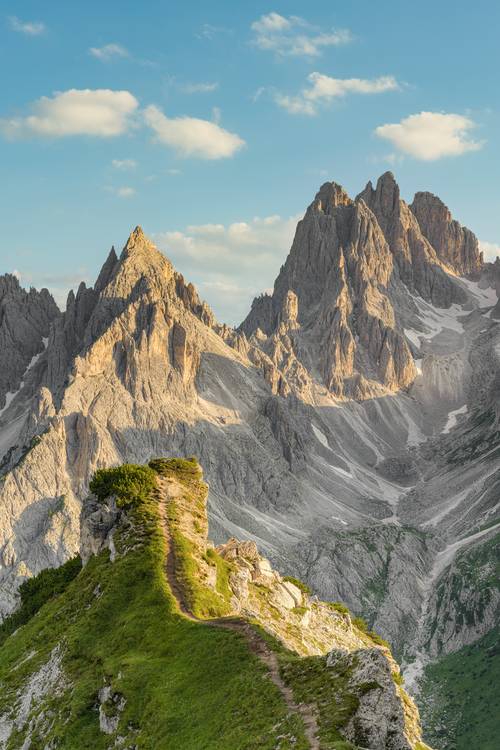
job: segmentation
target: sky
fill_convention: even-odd
[[[476,232],[489,259],[500,253],[500,70],[497,41],[500,30],[500,5],[497,0],[404,2],[392,0],[321,3],[290,2],[168,1],[49,2],[3,0],[0,13],[0,63],[3,75],[0,109],[1,219],[0,272],[16,273],[24,286],[48,287],[63,308],[68,289],[93,282],[112,244],[120,251],[132,229],[139,224],[213,308],[219,319],[235,325],[245,317],[254,296],[271,287],[290,247],[297,222],[323,182],[335,179],[353,195],[390,168],[408,202],[419,189],[439,194],[458,220]]]

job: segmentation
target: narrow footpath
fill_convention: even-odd
[[[222,628],[236,632],[244,637],[251,652],[256,655],[265,666],[271,680],[280,692],[290,712],[297,714],[301,717],[305,730],[305,735],[311,750],[321,750],[316,713],[313,707],[308,704],[295,702],[292,689],[286,685],[281,676],[278,659],[275,653],[253,627],[245,620],[236,616],[208,619],[201,619],[194,616],[188,609],[184,600],[183,594],[175,575],[175,550],[171,540],[166,511],[166,506],[168,494],[165,480],[159,479],[159,501],[158,505],[161,525],[166,546],[165,572],[170,589],[177,602],[180,612],[187,618],[205,626]]]

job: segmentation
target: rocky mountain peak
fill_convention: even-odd
[[[373,394],[381,386],[393,390],[407,386],[415,376],[411,354],[402,335],[388,290],[399,282],[388,243],[374,214],[362,200],[353,201],[342,187],[331,181],[323,185],[298,226],[290,253],[276,280],[272,297],[262,297],[255,301],[250,314],[241,328],[249,337],[259,329],[269,337],[268,341],[260,340],[260,345],[277,366],[285,361],[287,371],[298,388],[305,388],[304,369],[309,369],[308,360],[318,363],[322,383],[336,395],[363,398]],[[389,172],[378,182],[377,191],[385,197],[399,193],[393,177]],[[294,321],[286,330],[282,325],[283,320]]]
[[[429,192],[417,192],[410,207],[417,220],[422,232],[434,248],[439,258],[458,274],[465,275],[476,275],[480,272],[483,262],[483,257],[476,236],[468,229],[460,225],[458,221],[454,220],[448,208],[440,198]]]
[[[335,182],[327,182],[322,185],[309,209],[321,212],[325,214],[331,214],[333,209],[340,206],[347,206],[353,204],[352,200],[342,186]]]
[[[375,190],[369,180],[364,190],[357,196],[357,200],[362,199],[375,213],[381,225],[400,211],[400,190],[398,185],[392,172],[388,171],[379,177]]]
[[[147,250],[156,249],[152,242],[145,234],[141,226],[138,224],[130,234],[123,250],[123,254],[128,255],[134,252]]]

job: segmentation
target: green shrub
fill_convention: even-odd
[[[355,617],[352,619],[352,623],[360,630],[365,633],[368,633],[369,630],[368,625],[364,619],[360,617]]]
[[[42,570],[39,574],[23,582],[19,590],[21,601],[19,608],[11,615],[5,618],[0,627],[0,646],[6,638],[18,628],[28,622],[46,602],[65,591],[68,585],[80,572],[82,565],[80,557],[76,556],[58,568]]]
[[[340,602],[334,601],[336,602],[328,602],[328,606],[333,610],[342,614],[350,614],[349,608],[347,606]]]
[[[117,504],[120,508],[145,502],[155,487],[155,473],[150,467],[131,464],[125,464],[121,466],[97,470],[92,478],[89,486],[91,491],[102,501],[113,494],[117,497]]]
[[[372,640],[377,644],[384,647],[389,648],[390,648],[388,641],[383,638],[379,635],[373,631],[369,630],[371,631],[367,631],[367,633]]]
[[[299,579],[292,576],[286,576],[282,578],[284,581],[289,582],[297,587],[301,591],[305,594],[310,595],[311,591],[310,587]]]
[[[392,673],[393,680],[397,685],[402,686],[404,683],[404,679],[401,673],[397,672],[393,672],[395,673]]]
[[[175,473],[181,476],[179,478],[189,477],[198,479],[201,471],[197,460],[194,456],[189,458],[155,458],[150,461],[148,466],[158,474],[167,476]]]

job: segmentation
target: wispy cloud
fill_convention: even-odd
[[[128,158],[123,159],[113,159],[111,163],[114,168],[120,170],[128,170],[133,169],[137,167],[137,163],[134,159]]]
[[[120,135],[128,131],[133,125],[132,117],[138,108],[138,100],[129,91],[116,91],[104,89],[90,90],[80,90],[73,89],[63,92],[55,92],[52,97],[42,97],[31,104],[31,114],[24,117],[4,118],[0,120],[0,132],[9,137],[24,137],[32,135],[50,137],[60,137],[82,135],[109,137]]]
[[[351,31],[344,29],[335,29],[325,32],[310,24],[302,18],[297,16],[284,17],[274,11],[262,16],[251,24],[251,29],[253,34],[252,43],[260,49],[273,52],[278,56],[292,56],[315,57],[320,56],[325,48],[349,43],[352,39]]]
[[[231,157],[245,145],[245,141],[236,134],[228,131],[215,122],[186,116],[171,118],[166,116],[157,106],[151,105],[145,109],[144,114],[145,123],[155,132],[157,141],[174,149],[182,157],[196,157],[210,160]]]
[[[12,30],[30,36],[38,36],[46,32],[46,27],[44,23],[39,21],[23,21],[14,15],[9,18],[9,23]]]
[[[337,98],[342,98],[349,94],[371,95],[400,89],[399,84],[393,76],[384,76],[373,79],[361,79],[357,78],[343,79],[334,78],[314,71],[307,78],[309,85],[301,90],[298,95],[290,96],[278,92],[273,95],[277,104],[292,114],[317,115],[319,105],[328,103]]]
[[[133,187],[129,186],[122,186],[116,187],[107,185],[104,189],[108,192],[113,194],[120,198],[131,198],[136,195],[136,191]]]
[[[376,128],[375,133],[378,137],[390,141],[398,151],[424,161],[431,161],[450,156],[456,156],[481,149],[485,141],[474,141],[470,136],[470,131],[477,127],[476,123],[469,118],[462,115],[451,113],[428,112],[424,111],[418,114],[411,115],[403,119],[398,123],[385,124]]]
[[[232,29],[226,27],[213,25],[205,22],[196,34],[197,37],[201,39],[207,39],[211,40],[219,35],[223,34],[233,34]]]
[[[218,89],[220,83],[216,82],[202,82],[198,83],[189,83],[181,84],[179,88],[183,92],[187,94],[210,93]]]
[[[89,48],[89,54],[94,57],[103,62],[108,62],[118,58],[126,58],[130,56],[128,50],[121,45],[116,43],[110,43],[100,47],[93,47]]]

